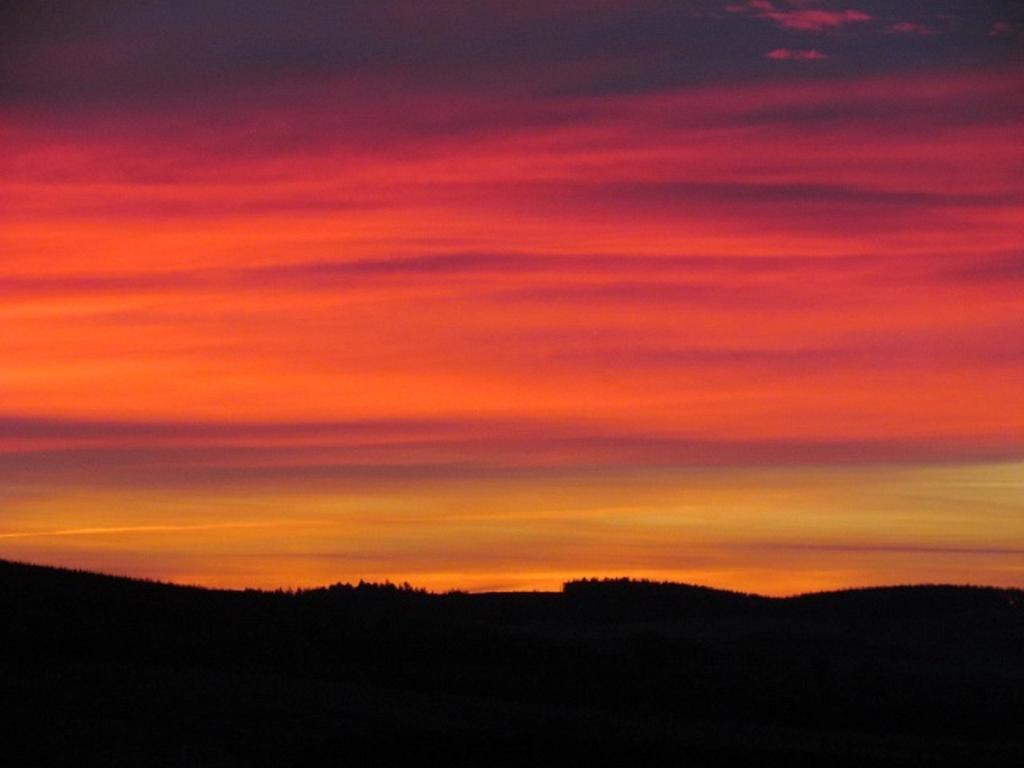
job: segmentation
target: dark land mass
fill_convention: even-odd
[[[773,599],[682,585],[616,580],[570,582],[561,593],[435,594],[389,585],[336,586],[295,593],[205,590],[0,562],[0,764],[16,766],[83,765],[127,766],[506,765],[647,765],[1024,766],[1024,591],[989,588],[928,586],[864,589]]]

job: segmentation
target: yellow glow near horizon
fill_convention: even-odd
[[[571,577],[624,575],[691,582],[778,595],[847,586],[933,581],[1023,586],[1024,465],[1017,463],[963,466],[769,469],[723,469],[711,471],[621,470],[584,478],[567,476],[538,480],[422,481],[400,488],[277,489],[265,487],[230,490],[69,493],[37,492],[9,499],[0,529],[0,554],[9,558],[93,568],[184,583],[240,588],[308,587],[358,579],[404,581],[435,590],[554,589]],[[154,526],[152,519],[177,521]]]

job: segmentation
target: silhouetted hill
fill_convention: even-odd
[[[569,582],[562,593],[436,594],[390,585],[340,585],[294,593],[234,592],[183,587],[0,562],[0,737],[0,763],[13,765],[204,766],[261,765],[567,765],[614,761],[624,764],[746,765],[775,760],[784,765],[1024,765],[1024,593],[1018,590],[940,586],[864,589],[774,599],[691,586],[616,579]]]

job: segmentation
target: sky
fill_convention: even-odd
[[[13,3],[0,22],[0,557],[211,586],[300,587],[360,579],[406,581],[435,590],[551,589],[578,576],[636,576],[777,594],[862,585],[929,582],[1024,585],[1024,3],[1002,0],[595,0],[304,2],[181,0],[170,2]]]

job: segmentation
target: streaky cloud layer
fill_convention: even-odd
[[[42,3],[23,3],[6,34],[0,103],[0,554],[216,584],[298,585],[343,577],[407,578],[434,587],[545,588],[573,576],[616,571],[778,591],[901,580],[966,580],[1019,585],[1024,495],[1015,474],[1024,460],[1024,153],[1024,86],[1018,21],[999,2],[599,2],[453,3],[432,11],[405,3],[215,3],[82,4],[56,16]]]

